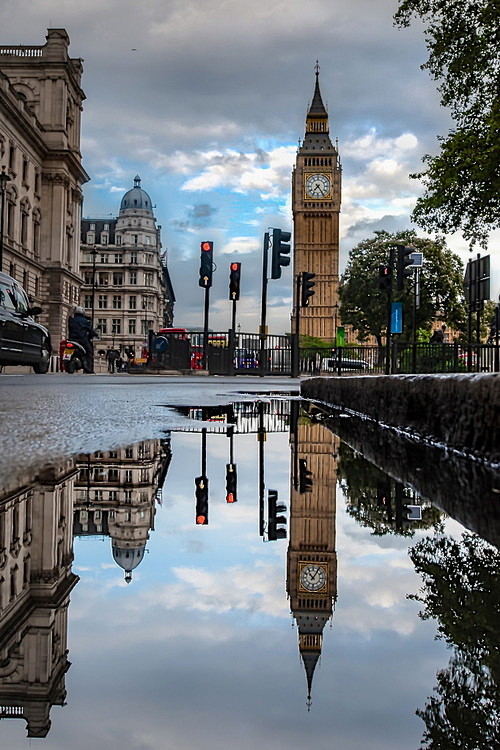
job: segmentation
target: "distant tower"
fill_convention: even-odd
[[[323,426],[309,422],[298,424],[292,435],[291,452],[292,469],[291,474],[291,500],[289,544],[287,558],[287,586],[291,611],[297,623],[299,635],[299,649],[303,662],[306,675],[308,705],[311,700],[313,675],[321,653],[324,626],[332,616],[334,603],[337,597],[336,513],[336,452],[337,438]],[[301,491],[300,462],[305,462],[312,484],[309,491]]]
[[[303,271],[315,273],[315,295],[310,298],[308,307],[300,310],[300,333],[329,340],[335,338],[335,305],[338,301],[339,263],[339,219],[341,200],[341,176],[342,172],[337,149],[330,140],[328,114],[322,100],[319,85],[319,66],[317,63],[314,95],[307,114],[305,138],[298,149],[292,184],[292,206],[294,221],[294,278]],[[294,283],[294,316],[296,302],[296,287]],[[291,329],[295,332],[295,324],[293,320]]]

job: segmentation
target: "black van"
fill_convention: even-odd
[[[19,283],[9,275],[0,272],[0,366],[7,365],[25,365],[32,366],[35,373],[45,374],[49,368],[52,349],[48,330],[34,320],[34,316],[42,312],[41,307],[31,307],[27,294]]]

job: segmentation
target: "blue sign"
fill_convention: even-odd
[[[401,334],[403,330],[403,317],[402,302],[392,302],[391,315],[391,334]]]

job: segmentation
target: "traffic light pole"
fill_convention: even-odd
[[[387,320],[386,343],[386,353],[385,374],[389,375],[391,371],[391,333],[392,311],[393,283],[394,262],[395,256],[395,250],[394,246],[390,246],[389,266],[391,270],[390,277],[390,284],[387,291]]]
[[[207,369],[208,359],[208,338],[209,316],[209,295],[210,287],[205,287],[204,314],[203,346],[202,363],[202,369],[205,370]]]
[[[266,314],[267,306],[268,260],[269,238],[269,234],[267,231],[264,235],[263,248],[263,259],[262,282],[261,313],[260,336],[260,353],[259,362],[260,376],[263,377],[266,373],[265,353],[266,335]]]
[[[300,368],[300,308],[301,286],[301,274],[299,273],[296,277],[296,295],[295,318],[296,325],[295,330],[291,335],[292,339],[291,344],[291,377],[298,377]]]

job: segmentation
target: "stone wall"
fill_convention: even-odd
[[[342,411],[352,411],[393,429],[398,429],[415,438],[427,441],[495,463],[500,462],[499,428],[500,422],[500,375],[487,373],[475,374],[375,376],[340,378],[311,378],[301,382],[301,394],[303,398],[320,402]]]

